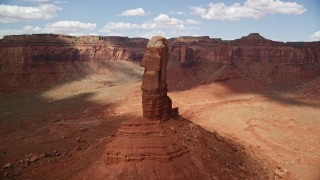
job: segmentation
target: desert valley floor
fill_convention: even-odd
[[[0,98],[0,150],[1,178],[16,179],[64,179],[69,178],[78,179],[77,175],[89,167],[103,156],[105,146],[114,139],[115,134],[122,123],[142,116],[141,97],[141,76],[143,69],[137,64],[126,62],[121,62],[123,67],[120,72],[112,72],[100,74],[90,74],[49,88],[20,90],[16,92],[2,92]],[[269,178],[300,179],[320,179],[320,77],[305,82],[299,82],[290,86],[284,86],[280,84],[272,86],[246,78],[236,79],[204,84],[181,90],[174,91],[169,88],[169,95],[173,102],[173,107],[179,107],[180,116],[191,121],[209,131],[216,132],[219,137],[242,147],[248,158],[255,158],[258,167],[267,172]],[[232,164],[233,160],[226,157],[220,157],[225,159],[225,172]],[[244,170],[253,168],[241,166]]]

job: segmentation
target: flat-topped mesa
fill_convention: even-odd
[[[142,91],[142,96],[143,114],[144,118],[155,120],[166,120],[170,119],[171,115],[172,107],[172,103],[171,99],[167,96],[167,92],[166,71],[168,59],[168,49],[167,42],[165,38],[159,36],[155,36],[148,42],[146,51],[141,62],[141,66],[145,68],[141,87]]]

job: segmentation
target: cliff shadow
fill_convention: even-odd
[[[50,172],[54,174],[60,172],[61,176],[70,173],[60,170],[65,169],[70,172],[79,171],[98,158],[103,148],[103,144],[109,142],[123,122],[137,117],[128,113],[119,113],[117,109],[120,103],[124,102],[128,91],[124,92],[119,86],[139,80],[143,71],[137,63],[124,61],[106,60],[90,60],[88,56],[81,52],[81,48],[75,46],[72,38],[62,35],[50,35],[32,35],[31,43],[17,40],[16,46],[26,46],[21,53],[15,53],[10,60],[15,62],[1,62],[0,67],[0,136],[0,162],[1,166],[7,163],[13,164],[12,168],[6,169],[0,174],[8,173],[10,177],[16,177],[33,172],[35,168],[39,169],[46,168],[45,174]],[[41,157],[34,163],[28,162],[32,156]],[[78,157],[74,160],[69,159],[73,156]],[[62,161],[65,163],[53,163],[52,162]],[[15,163],[23,159],[23,163]],[[45,151],[46,157],[42,157]],[[87,149],[98,149],[92,151]],[[69,161],[74,163],[66,163]]]
[[[226,136],[221,136],[218,132],[206,129],[181,116],[179,120],[186,124],[185,126],[179,125],[183,130],[180,131],[187,140],[186,141],[182,140],[184,145],[189,148],[189,156],[201,159],[204,166],[203,172],[206,170],[211,173],[214,172],[215,176],[222,179],[243,178],[264,178],[268,179],[268,177],[274,175],[271,173],[275,165],[270,161],[268,161],[266,157],[262,158],[263,157],[258,158],[252,153],[253,149],[248,148]],[[224,169],[228,169],[231,171],[229,173],[225,174]]]
[[[28,178],[33,177],[40,177],[44,178],[50,176],[64,177],[71,173],[76,173],[97,160],[103,152],[104,144],[110,141],[121,125],[121,123],[136,117],[131,114],[121,113],[120,115],[116,110],[118,106],[117,102],[106,101],[100,102],[91,99],[100,96],[95,92],[85,92],[62,98],[52,98],[45,96],[46,91],[38,90],[27,90],[13,93],[0,96],[0,162],[1,166],[10,163],[14,165],[10,168],[1,170],[1,177],[7,172],[7,175],[15,178],[20,177]],[[30,160],[33,156],[37,157],[37,161]],[[23,163],[16,163],[23,159]],[[28,166],[24,166],[27,162]]]
[[[262,80],[248,76],[240,72],[235,65],[230,65],[207,63],[200,63],[187,66],[182,66],[176,63],[171,63],[171,67],[168,68],[168,72],[167,79],[169,92],[182,92],[197,89],[207,89],[209,93],[219,96],[238,95],[258,95],[269,98],[269,100],[285,104],[297,106],[301,106],[320,107],[319,103],[308,101],[313,98],[318,100],[320,97],[317,92],[313,92],[313,94],[309,94],[307,88],[303,88],[303,91],[299,93],[299,89],[303,84],[305,86],[309,84],[310,88],[315,88],[319,85],[314,81],[319,81],[320,76],[312,77],[306,79],[288,82],[268,83]]]

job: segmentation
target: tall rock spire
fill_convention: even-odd
[[[167,43],[165,38],[160,36],[155,36],[148,42],[146,51],[143,58],[141,62],[141,66],[146,68],[143,75],[142,86],[142,96],[143,114],[144,118],[155,120],[166,120],[170,119],[172,107],[172,103],[171,99],[167,96],[167,92],[166,71],[168,59],[168,48]]]

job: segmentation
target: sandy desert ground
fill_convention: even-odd
[[[120,72],[112,72],[101,74],[93,74],[46,89],[32,89],[11,93],[2,93],[0,97],[0,168],[1,179],[64,179],[72,177],[87,168],[101,157],[104,150],[104,146],[112,140],[121,123],[137,118],[142,115],[141,98],[141,76],[143,69],[136,64],[129,64],[122,62],[127,69]],[[242,145],[247,153],[265,163],[264,168],[274,174],[270,179],[282,177],[286,179],[320,179],[320,77],[311,81],[300,83],[290,87],[280,85],[270,86],[247,79],[233,79],[225,81],[202,85],[181,91],[168,91],[175,107],[179,107],[180,115],[210,131],[215,131],[223,137]]]

